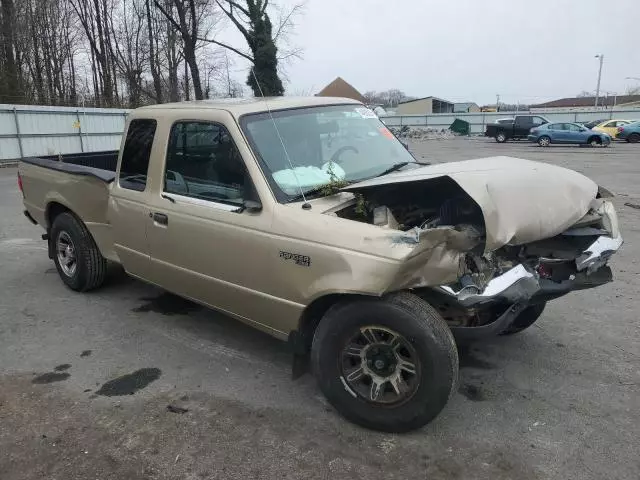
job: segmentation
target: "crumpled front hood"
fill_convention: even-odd
[[[549,164],[502,156],[433,165],[399,172],[353,184],[342,190],[364,194],[385,185],[413,182],[424,182],[425,195],[429,195],[429,182],[448,176],[475,201],[482,211],[486,230],[486,251],[492,251],[506,244],[519,245],[555,236],[568,229],[586,214],[598,190],[597,184],[578,172]]]

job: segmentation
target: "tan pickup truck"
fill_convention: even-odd
[[[516,333],[530,326],[542,313],[546,302],[574,290],[596,287],[613,279],[606,261],[622,244],[616,214],[604,190],[577,172],[546,164],[504,157],[431,165],[420,164],[371,111],[355,101],[337,98],[286,98],[206,101],[137,108],[129,116],[120,151],[22,160],[18,169],[27,217],[45,229],[51,256],[63,281],[73,290],[86,291],[102,285],[109,261],[120,264],[130,275],[225,313],[290,343],[296,359],[309,358],[321,390],[341,414],[360,425],[399,433],[420,427],[434,418],[444,407],[455,388],[458,375],[457,342],[477,341],[489,336]]]

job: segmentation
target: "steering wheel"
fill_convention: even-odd
[[[339,158],[343,153],[347,151],[351,151],[357,154],[359,152],[357,148],[353,146],[344,146],[335,151],[330,160],[330,162],[338,164],[342,163],[339,159]]]

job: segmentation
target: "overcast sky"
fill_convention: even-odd
[[[315,93],[339,75],[361,91],[399,88],[409,95],[420,97],[433,95],[453,101],[474,101],[478,103],[494,103],[497,92],[506,103],[534,103],[566,96],[574,96],[584,90],[596,91],[598,60],[593,56],[601,52],[605,55],[601,90],[623,93],[628,86],[640,83],[624,79],[631,76],[640,77],[640,0],[439,0],[307,0],[304,14],[298,18],[293,42],[304,49],[304,58],[287,67],[289,79],[288,93]],[[279,0],[282,5],[292,4],[294,0]]]

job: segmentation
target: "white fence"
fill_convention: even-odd
[[[118,149],[128,110],[90,108],[0,105],[0,163],[32,156],[101,151]]]
[[[31,156],[115,150],[119,147],[128,111],[120,109],[78,108],[71,107],[17,106],[0,104],[0,163]],[[400,127],[405,125],[413,127],[427,127],[440,130],[448,128],[456,118],[470,122],[471,134],[482,134],[485,130],[486,125],[498,119],[513,116],[516,112],[487,112],[483,113],[473,113],[388,116],[380,118],[388,126]],[[640,120],[640,109],[628,109],[598,110],[594,109],[590,111],[557,111],[540,114],[555,122],[580,122],[599,119],[616,118],[634,120]]]
[[[456,118],[470,122],[470,134],[483,134],[488,123],[494,123],[497,119],[512,117],[518,113],[514,112],[482,112],[478,113],[437,114],[421,115],[391,115],[380,118],[386,125],[392,127],[400,127],[404,126],[430,128],[439,130],[448,128]],[[533,115],[540,115],[554,122],[585,122],[593,120],[614,118],[630,120],[640,120],[640,108],[630,109],[598,110],[594,109],[589,111],[582,111],[560,110],[552,112],[539,113],[530,113]],[[529,114],[529,112],[518,112],[522,114]]]

